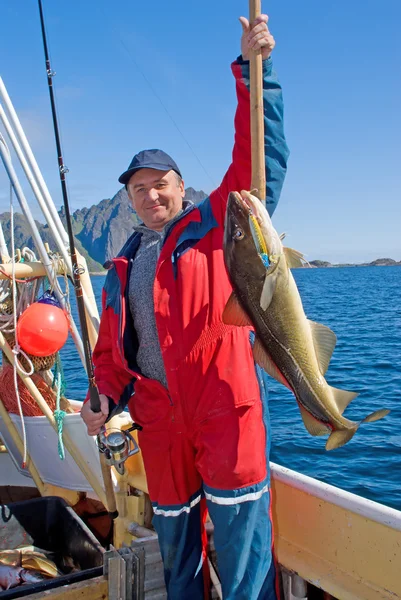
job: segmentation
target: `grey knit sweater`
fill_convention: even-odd
[[[153,290],[156,266],[163,242],[170,228],[180,217],[183,211],[181,211],[166,226],[161,232],[150,229],[142,224],[135,227],[135,231],[142,234],[140,245],[133,262],[129,284],[129,305],[139,343],[139,347],[137,355],[137,362],[141,371],[145,376],[156,379],[166,387],[167,383],[165,370],[157,331],[154,308]],[[185,201],[185,209],[192,203]]]

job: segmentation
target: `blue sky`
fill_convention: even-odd
[[[65,163],[69,168],[68,183],[72,209],[92,205],[115,194],[119,188],[117,179],[137,150],[159,146],[174,156],[183,173],[186,185],[209,192],[218,184],[230,161],[236,96],[229,63],[239,54],[240,25],[237,17],[248,12],[248,2],[237,0],[165,3],[160,0],[145,2],[93,0],[64,2],[43,0],[52,66],[57,73],[54,81]],[[277,230],[287,232],[287,244],[304,252],[309,259],[358,262],[388,256],[401,261],[401,73],[400,0],[306,0],[272,1],[262,6],[270,16],[270,28],[276,39],[274,62],[284,89],[286,132],[291,152],[287,180],[274,220]],[[34,0],[0,0],[2,31],[0,43],[0,71],[57,206],[61,206],[61,199],[37,5]],[[0,164],[0,211],[9,210],[9,194],[5,172]],[[29,201],[35,206],[29,187],[24,186]]]

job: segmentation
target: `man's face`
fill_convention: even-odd
[[[182,180],[178,182],[176,174],[173,170],[167,171],[163,171],[147,168],[142,168],[131,176],[127,186],[129,196],[135,211],[146,226],[151,229],[161,231],[167,223],[173,219],[182,207],[182,201],[185,194],[184,183]]]

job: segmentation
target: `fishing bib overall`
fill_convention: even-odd
[[[219,188],[197,206],[187,206],[164,240],[156,267],[153,294],[156,324],[167,381],[167,388],[157,381],[143,376],[139,371],[136,361],[138,342],[128,301],[128,285],[132,263],[141,241],[140,233],[133,234],[109,270],[103,293],[103,309],[98,342],[93,355],[98,392],[108,395],[112,405],[128,406],[133,420],[142,426],[139,438],[162,556],[168,597],[173,600],[200,600],[208,597],[208,569],[204,523],[208,510],[214,525],[214,538],[224,598],[228,600],[248,600],[275,599],[275,571],[272,556],[272,530],[270,514],[269,427],[265,374],[254,362],[252,352],[253,330],[222,324],[222,313],[232,290],[225,268],[222,249],[226,202],[230,191],[250,188],[249,64],[239,60],[233,64],[238,100],[235,122],[235,141],[232,163]],[[265,137],[268,180],[267,207],[272,213],[279,197],[286,170],[287,149],[283,133],[281,90],[268,59],[264,64]]]

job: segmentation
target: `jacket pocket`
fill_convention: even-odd
[[[145,431],[161,431],[170,426],[173,416],[173,404],[167,390],[157,381],[145,378],[142,378],[135,383],[135,392],[130,404],[130,413],[135,422],[142,426]]]

